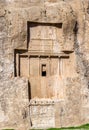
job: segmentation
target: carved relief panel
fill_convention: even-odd
[[[35,51],[39,51],[38,50],[42,52],[43,50],[43,52],[47,51],[47,52],[51,51],[49,52],[55,52],[56,54],[59,50],[60,52],[61,46],[59,45],[63,44],[63,35],[62,30],[63,32],[62,27],[62,23],[57,24],[53,24],[47,23],[48,24],[44,23],[32,23],[30,26],[29,31],[30,31],[29,35],[30,39],[29,42],[29,46],[28,50],[33,51],[31,50]]]

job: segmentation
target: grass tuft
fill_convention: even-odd
[[[13,129],[1,129],[4,130],[15,130]]]
[[[85,124],[87,125],[83,125],[78,127],[73,127],[61,128],[51,128],[46,130],[89,130],[89,124]]]

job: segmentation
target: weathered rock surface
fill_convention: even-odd
[[[21,79],[17,78],[11,78],[13,79],[8,78],[6,82],[6,80],[4,81],[3,79],[3,83],[0,79],[0,93],[1,91],[0,96],[0,128],[4,127],[2,126],[9,128],[7,127],[11,128],[11,127],[16,129],[16,128],[20,129],[22,128],[27,129],[28,127],[29,122],[28,117],[29,113],[28,111],[29,105],[28,92],[27,94],[28,88],[28,81],[26,79],[22,78]]]
[[[0,128],[14,128],[18,130],[27,130],[32,127],[36,128],[36,125],[38,128],[43,127],[58,127],[75,126],[86,123],[89,123],[89,64],[89,39],[88,41],[89,33],[89,0],[22,0],[24,1],[18,0],[0,0]],[[60,87],[60,92],[57,96],[61,98],[58,98],[50,97],[50,99],[40,99],[36,97],[30,100],[34,103],[29,102],[30,98],[30,95],[28,82],[29,78],[15,77],[15,66],[14,68],[15,62],[15,49],[19,48],[23,49],[27,49],[27,22],[31,22],[50,23],[62,23],[62,34],[63,32],[62,39],[63,41],[60,46],[60,51],[73,52],[73,55],[70,56],[71,58],[66,66],[73,66],[70,68],[68,68],[69,71],[66,70],[60,78],[59,80],[61,85],[57,86],[59,84],[55,84],[55,79],[58,79],[57,75],[51,78],[50,83],[46,80],[50,84],[54,85],[55,96]],[[49,95],[51,89],[47,89]],[[36,83],[36,78],[32,83]]]

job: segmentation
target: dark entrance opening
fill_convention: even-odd
[[[47,75],[46,72],[46,64],[42,64],[42,72],[41,70],[42,74],[41,73],[42,77],[45,77]]]

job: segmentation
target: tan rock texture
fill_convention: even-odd
[[[32,128],[39,128],[60,127],[75,126],[83,124],[89,123],[89,38],[89,0],[21,0],[0,0],[0,129],[5,128],[13,128],[17,130],[28,130]]]

